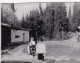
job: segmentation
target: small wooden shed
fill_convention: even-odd
[[[15,43],[27,43],[29,41],[30,37],[30,33],[29,33],[31,29],[27,29],[15,27],[11,27],[10,25],[3,23],[1,23],[1,49],[4,49],[10,45],[8,44]]]

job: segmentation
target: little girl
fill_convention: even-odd
[[[31,40],[27,48],[28,50],[28,52],[31,56],[32,54],[34,58],[36,51],[36,44],[34,40],[33,39],[32,37]]]

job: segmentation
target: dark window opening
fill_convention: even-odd
[[[15,36],[15,38],[19,38],[21,36]]]

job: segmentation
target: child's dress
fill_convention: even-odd
[[[31,41],[30,44],[30,48],[29,46],[30,52],[30,54],[34,56],[35,56],[36,48],[36,46],[35,41]]]

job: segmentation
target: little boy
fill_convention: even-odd
[[[45,51],[46,53],[46,47],[44,43],[43,44],[43,39],[41,37],[40,40],[36,46],[36,52],[38,56],[38,60],[43,60],[44,62]]]

